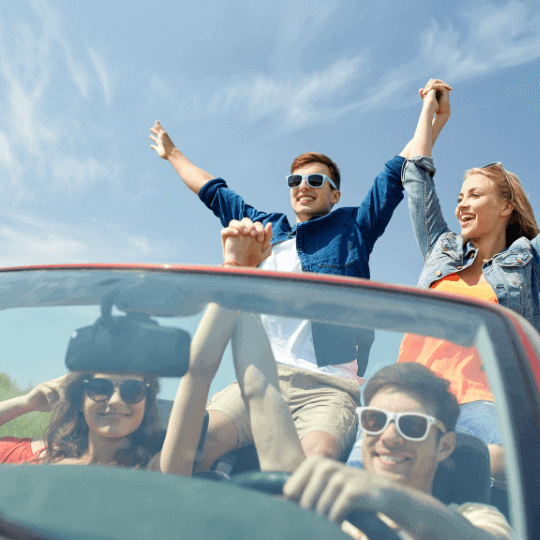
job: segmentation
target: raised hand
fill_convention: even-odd
[[[65,397],[64,382],[68,375],[68,374],[39,384],[25,396],[28,407],[33,411],[46,412],[51,412],[56,404]]]
[[[156,144],[151,146],[151,148],[156,151],[161,158],[167,160],[171,157],[173,153],[176,148],[172,141],[167,133],[161,125],[159,121],[156,122],[150,131],[156,136],[150,135],[150,139]]]
[[[265,227],[259,222],[254,223],[247,217],[240,221],[234,220],[229,223],[229,226],[221,231],[222,244],[224,261],[225,265],[235,262],[242,266],[254,267],[261,263],[270,255],[272,248],[270,243],[272,238],[272,227],[271,223],[267,223]]]
[[[422,99],[434,105],[434,113],[437,115],[443,115],[450,116],[450,110],[449,93],[453,88],[443,81],[438,79],[430,79],[424,88],[419,89],[419,94]]]

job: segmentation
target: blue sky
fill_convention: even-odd
[[[284,178],[295,155],[311,150],[327,153],[342,167],[342,206],[357,205],[386,160],[398,153],[413,133],[420,106],[417,90],[433,75],[452,84],[452,116],[434,151],[440,196],[450,225],[457,226],[453,211],[464,169],[498,160],[521,177],[535,208],[539,208],[538,167],[540,92],[540,6],[536,2],[456,3],[431,2],[427,8],[420,3],[378,2],[368,5],[354,1],[208,1],[204,3],[88,2],[22,0],[16,3],[3,3],[0,27],[0,97],[3,112],[0,122],[1,215],[0,228],[0,266],[50,263],[97,262],[220,263],[219,223],[149,147],[149,127],[159,118],[177,145],[194,163],[222,178],[260,210],[284,211],[293,219]],[[371,278],[414,285],[422,263],[411,230],[404,202],[373,253]]]
[[[416,91],[432,76],[451,83],[452,116],[435,147],[436,180],[448,223],[457,228],[453,211],[465,169],[498,160],[521,178],[536,210],[540,208],[539,170],[540,126],[540,3],[534,1],[468,2],[372,2],[315,0],[177,2],[22,0],[1,5],[0,30],[0,197],[0,266],[87,262],[135,262],[220,264],[219,222],[182,183],[171,167],[150,149],[149,129],[158,118],[179,148],[195,163],[216,176],[221,176],[252,205],[265,211],[284,211],[294,221],[284,178],[294,157],[306,151],[324,152],[339,164],[342,174],[342,206],[358,205],[385,161],[399,153],[414,131],[421,104]],[[371,259],[372,279],[414,285],[423,264],[411,230],[406,202],[401,204]]]

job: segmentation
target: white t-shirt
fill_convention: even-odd
[[[276,362],[293,367],[330,375],[348,378],[358,382],[356,360],[350,363],[319,367],[316,360],[310,321],[269,315],[261,315],[261,319],[268,336]],[[260,265],[261,269],[270,271],[293,272],[302,272],[301,264],[296,247],[296,238],[273,244],[271,255]]]

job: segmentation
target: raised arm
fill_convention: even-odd
[[[276,363],[265,331],[258,315],[246,313],[239,320],[233,338],[233,354],[235,369],[242,396],[249,412],[251,429],[260,464],[262,471],[293,471],[305,458],[289,407],[280,393]],[[240,221],[233,221],[221,232],[225,265],[242,265],[255,266],[264,260],[271,252],[270,242],[272,235],[270,222],[264,228],[261,223],[253,223],[247,217]]]
[[[196,452],[200,437],[210,386],[220,364],[221,359],[235,325],[237,314],[212,303],[208,305],[191,343],[190,362],[189,370],[182,378],[172,407],[165,439],[161,452],[152,458],[147,468],[160,470],[160,472],[191,476]]]
[[[419,90],[420,97],[423,99],[423,106],[419,121],[413,138],[399,155],[408,159],[413,156],[418,155],[430,157],[432,149],[442,129],[450,117],[449,91],[453,89],[444,82],[437,79],[430,79],[424,88]]]
[[[44,382],[38,385],[32,390],[26,394],[19,396],[0,402],[0,426],[18,417],[31,412],[51,412],[53,407],[58,400],[63,398],[64,394],[63,384],[67,375]]]
[[[196,166],[183,155],[175,146],[167,133],[157,120],[151,130],[154,135],[150,135],[150,138],[155,144],[150,147],[156,151],[161,158],[169,161],[175,170],[184,182],[194,193],[198,195],[200,190],[206,183],[214,178],[213,176]]]
[[[429,256],[440,236],[449,231],[448,227],[442,213],[433,178],[435,170],[431,156],[431,151],[435,140],[450,116],[449,94],[451,87],[436,79],[431,79],[425,87],[420,90],[420,95],[423,99],[423,106],[414,136],[402,153],[407,159],[402,171],[402,182],[407,194],[411,220],[416,239],[424,259]],[[437,102],[437,93],[441,94]]]
[[[210,386],[218,369],[222,356],[236,324],[238,313],[223,308],[216,304],[209,304],[193,338],[190,350],[190,366],[188,372],[181,380],[173,405],[162,451],[150,461],[148,468],[186,476],[191,476],[196,451],[199,441]],[[231,222],[230,226],[222,231],[222,241],[224,262],[236,266],[254,266],[266,258],[271,250],[270,241],[272,236],[270,224],[263,228],[261,224],[243,220],[242,222]]]

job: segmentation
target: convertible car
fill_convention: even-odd
[[[358,375],[367,378],[381,367],[396,361],[404,335],[412,334],[445,340],[459,347],[476,347],[496,400],[499,424],[504,441],[508,490],[496,498],[490,487],[489,466],[481,446],[477,453],[458,449],[438,470],[433,493],[444,502],[491,501],[506,513],[518,539],[540,539],[540,336],[523,318],[501,307],[461,297],[368,281],[323,275],[271,273],[251,269],[161,265],[72,265],[0,269],[0,401],[28,392],[35,384],[61,376],[71,370],[87,372],[151,374],[161,378],[159,401],[161,424],[165,428],[178,383],[189,367],[190,343],[209,302],[243,314],[307,319],[328,337],[325,341],[328,355],[339,349],[358,358]],[[279,497],[285,475],[259,472],[256,453],[250,447],[221,458],[207,474],[184,477],[124,467],[0,464],[0,538],[81,539],[218,539],[350,538],[336,525]],[[41,438],[50,418],[47,413],[33,412],[0,425],[0,437]],[[235,379],[233,360],[245,346],[257,348],[257,333],[231,340],[210,392],[218,391]],[[377,527],[377,519],[361,513],[349,517],[373,540],[390,539],[392,531]],[[204,443],[204,426],[199,447]]]

